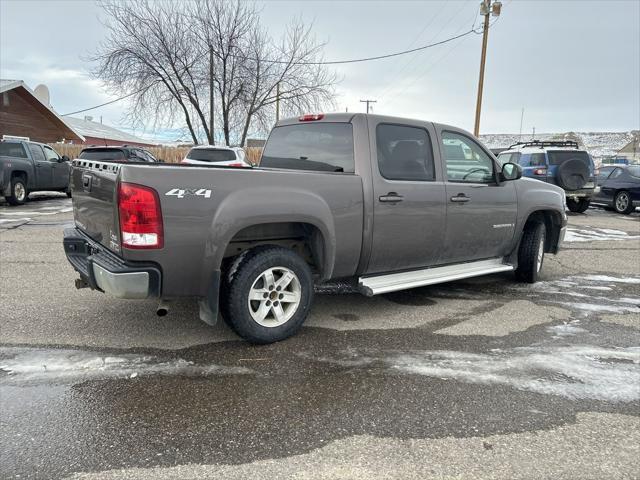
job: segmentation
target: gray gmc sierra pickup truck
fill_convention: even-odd
[[[76,159],[73,163],[72,184],[75,227],[64,231],[64,247],[68,260],[80,275],[76,287],[89,287],[123,298],[158,297],[161,302],[179,297],[193,297],[199,301],[201,319],[213,325],[219,312],[236,332],[251,343],[269,343],[289,337],[301,327],[311,308],[315,283],[341,278],[353,279],[361,292],[367,296],[498,272],[513,271],[520,281],[536,282],[545,253],[557,253],[566,228],[565,193],[558,187],[522,177],[521,167],[510,162],[500,167],[492,153],[470,134],[457,128],[422,121],[363,114],[316,114],[279,121],[268,138],[259,167],[251,169],[165,164],[133,164]]]

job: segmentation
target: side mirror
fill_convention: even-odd
[[[510,163],[506,163],[502,166],[501,175],[501,180],[506,181],[516,180],[522,178],[522,168],[518,165],[514,163],[508,162]]]
[[[70,161],[69,157],[65,155],[63,155],[59,160],[59,162],[66,162]]]

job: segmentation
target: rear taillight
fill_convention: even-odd
[[[131,249],[155,249],[163,247],[163,227],[162,216],[159,198],[157,192],[151,188],[129,183],[120,183],[118,191],[118,205],[120,222],[121,240],[122,246]]]
[[[226,166],[235,167],[243,167],[247,166],[243,163],[239,162],[240,163],[231,163]]]
[[[532,172],[536,175],[546,175],[547,171],[546,169],[536,169]]]
[[[318,114],[307,114],[300,116],[298,120],[301,122],[312,121],[322,120],[324,118],[324,114],[320,113]]]

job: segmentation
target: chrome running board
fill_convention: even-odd
[[[472,277],[501,272],[510,271],[514,269],[513,265],[505,264],[502,258],[492,259],[423,269],[368,277],[359,277],[358,288],[364,295],[371,296],[384,293],[423,286],[447,282]]]

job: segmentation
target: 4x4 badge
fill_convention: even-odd
[[[202,196],[205,198],[211,198],[212,190],[203,188],[197,189],[184,189],[174,188],[165,193],[165,196],[175,196],[178,198],[183,198],[186,196]]]

